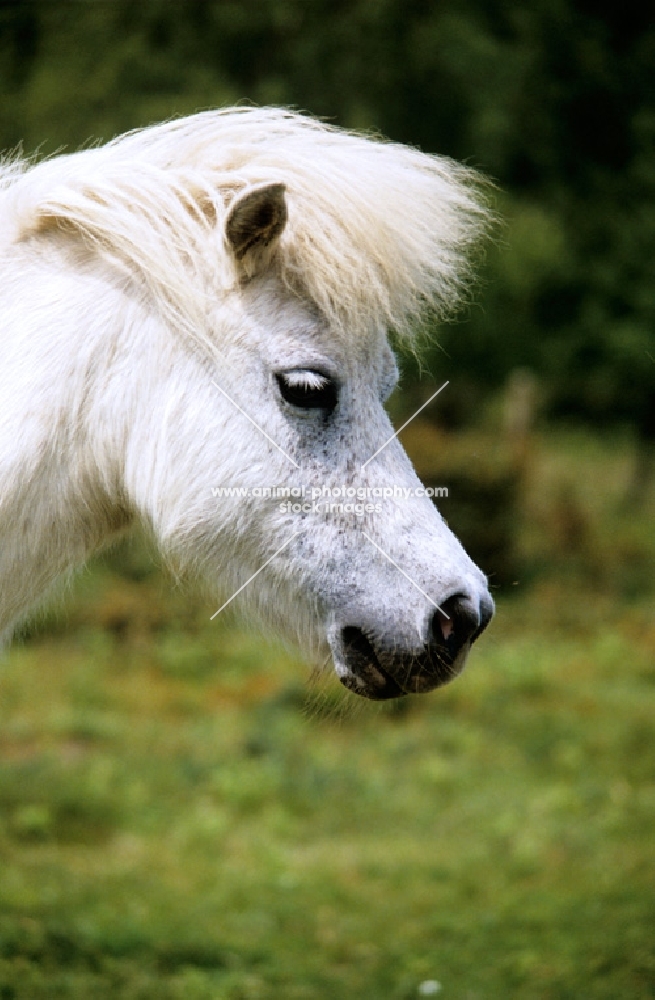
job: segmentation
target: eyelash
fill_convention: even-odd
[[[319,371],[309,369],[305,370],[299,369],[281,373],[276,373],[275,377],[282,397],[290,405],[303,409],[320,409],[329,413],[336,407],[338,394],[336,382],[324,373]]]

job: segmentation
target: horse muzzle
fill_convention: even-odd
[[[494,603],[488,594],[478,600],[463,594],[455,594],[444,601],[427,619],[423,646],[411,646],[386,631],[360,623],[347,624],[338,630],[332,643],[335,665],[341,683],[354,693],[372,700],[384,700],[428,692],[448,682],[461,672],[472,644],[482,633],[494,614]]]

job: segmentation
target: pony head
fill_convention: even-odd
[[[56,466],[61,499],[51,577],[78,555],[80,524],[90,522],[88,551],[134,521],[147,525],[176,574],[204,579],[221,609],[234,601],[273,628],[299,639],[315,659],[330,657],[344,686],[374,700],[428,691],[456,675],[494,611],[486,582],[424,492],[389,423],[383,404],[399,377],[388,336],[409,341],[426,318],[448,314],[461,298],[468,277],[467,254],[488,220],[477,176],[450,161],[369,137],[348,133],[288,111],[242,108],[202,114],[130,134],[104,146],[7,173],[2,199],[12,240],[7,254],[16,341],[36,336],[30,383],[54,421],[39,421],[22,449],[51,457],[39,463],[35,484],[45,490]],[[47,332],[35,328],[46,310],[52,319]],[[18,415],[27,391],[14,392]]]

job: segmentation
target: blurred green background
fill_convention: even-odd
[[[390,410],[398,425],[447,378],[451,384],[402,436],[424,481],[450,489],[441,511],[489,575],[499,611],[462,677],[444,691],[380,708],[350,699],[329,676],[312,679],[296,654],[264,640],[231,619],[208,622],[214,608],[176,587],[137,538],[85,569],[59,607],[30,625],[0,662],[0,999],[79,998],[246,1000],[273,998],[571,998],[655,998],[655,614],[655,284],[652,277],[655,246],[655,26],[647,4],[600,13],[598,4],[537,0],[239,0],[0,0],[0,147],[44,155],[181,113],[239,101],[285,104],[463,160],[493,177],[501,224],[479,265],[481,286],[459,321],[438,329],[420,368],[409,356]]]

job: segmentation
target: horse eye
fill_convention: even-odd
[[[279,373],[275,376],[282,396],[285,401],[293,406],[305,409],[322,409],[330,413],[335,407],[337,402],[337,385],[333,379],[321,372],[303,369]]]

